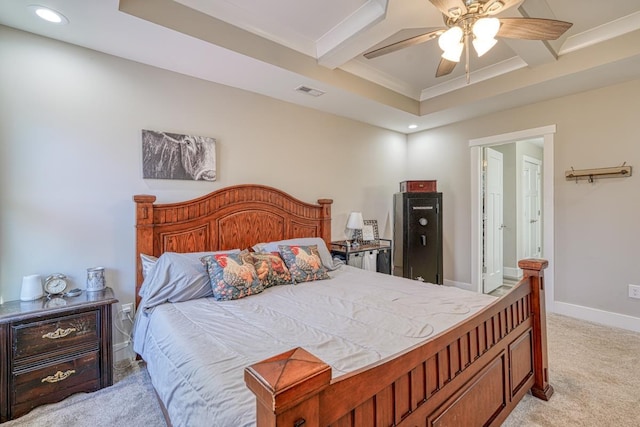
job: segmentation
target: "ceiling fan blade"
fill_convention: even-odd
[[[438,66],[436,74],[436,77],[439,77],[447,75],[451,73],[454,69],[458,63],[442,58]]]
[[[429,31],[429,32],[405,39],[371,51],[364,54],[367,59],[371,59],[412,46],[423,43],[436,38],[446,30],[444,27]]]
[[[549,19],[537,18],[500,18],[501,25],[497,37],[533,40],[554,40],[558,38],[568,30],[573,24],[568,22]]]
[[[525,0],[488,0],[482,7],[483,12],[489,15],[494,15],[500,13],[517,5],[523,2]]]
[[[449,17],[456,18],[461,16],[467,13],[466,5],[464,0],[428,0],[444,14]]]

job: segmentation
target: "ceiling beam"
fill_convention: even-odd
[[[558,57],[558,54],[550,42],[546,41],[540,41],[509,39],[501,39],[528,65],[532,67],[555,61]],[[528,0],[519,7],[512,9],[503,16],[518,17],[532,17],[539,18],[556,19],[551,9],[545,0]]]
[[[354,13],[346,18],[339,24],[321,37],[316,43],[317,58],[319,64],[332,69],[336,68],[350,60],[368,47],[366,41],[355,37],[363,31],[375,24],[382,21],[386,16],[388,0],[369,0]]]

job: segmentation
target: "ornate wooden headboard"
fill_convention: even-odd
[[[189,252],[212,251],[238,248],[243,249],[248,248],[257,243],[301,237],[322,237],[329,248],[331,237],[331,199],[318,199],[318,205],[303,202],[277,189],[265,186],[248,184],[227,187],[198,198],[183,202],[166,204],[154,204],[156,197],[152,195],[134,195],[136,206],[136,303],[139,303],[138,291],[143,281],[140,254],[159,256],[165,252]]]

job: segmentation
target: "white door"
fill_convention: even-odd
[[[541,238],[541,181],[541,161],[530,157],[525,156],[523,160],[523,178],[522,182],[523,204],[523,258],[541,258],[542,255],[541,250],[542,245]]]
[[[483,290],[485,294],[491,292],[503,284],[503,195],[503,154],[490,148],[486,147],[485,150],[486,168],[485,173],[485,188],[484,207],[485,211],[484,240],[484,271]]]

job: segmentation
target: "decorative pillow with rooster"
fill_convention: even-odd
[[[272,253],[250,253],[251,258],[257,273],[258,278],[265,288],[280,285],[293,283],[291,275],[284,261],[276,251]]]
[[[205,265],[210,278],[214,299],[218,301],[233,300],[260,293],[264,290],[264,286],[260,280],[248,252],[244,251],[240,253],[230,254],[211,255],[201,258],[202,263]]]
[[[326,269],[323,265],[316,245],[304,246],[298,246],[278,245],[279,252],[288,267],[292,277],[295,282],[306,282],[316,280],[328,279],[329,277]]]

